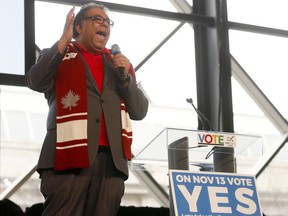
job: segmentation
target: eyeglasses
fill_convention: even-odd
[[[109,27],[113,27],[114,23],[113,21],[107,18],[108,19],[106,19],[99,15],[95,15],[93,16],[85,17],[84,20],[91,19],[95,24],[95,22],[99,24],[103,24],[106,20],[106,24],[107,23]]]

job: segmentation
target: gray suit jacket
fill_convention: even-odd
[[[99,143],[98,144],[102,111],[104,112],[105,120],[111,151],[116,168],[128,177],[128,170],[127,161],[123,155],[121,139],[121,126],[120,103],[120,98],[124,99],[127,110],[132,120],[141,120],[146,116],[148,108],[148,101],[142,92],[137,86],[135,79],[131,78],[128,88],[123,88],[119,86],[118,73],[113,67],[110,61],[104,58],[104,78],[102,94],[100,94],[94,78],[90,72],[86,73],[87,85],[88,115],[88,147],[90,164],[93,163],[97,155]],[[56,42],[51,48],[41,51],[38,61],[29,71],[26,75],[26,82],[28,87],[33,90],[44,93],[49,106],[49,111],[47,121],[47,133],[41,151],[38,164],[38,170],[50,168],[54,167],[56,144],[56,106],[55,87],[54,76],[58,67],[61,63],[64,56],[59,53]]]

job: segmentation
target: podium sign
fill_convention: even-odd
[[[202,146],[207,146],[211,145],[219,147],[228,147],[235,148],[236,146],[236,134],[230,133],[222,133],[204,132],[200,132],[200,130],[197,134],[197,143],[199,147]]]
[[[256,188],[255,177],[250,175],[243,175],[228,173],[202,172],[181,171],[177,170],[170,170],[169,173],[171,190],[174,204],[175,216],[255,216],[262,216],[258,194]]]

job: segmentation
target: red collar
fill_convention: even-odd
[[[93,55],[96,55],[103,54],[103,53],[109,56],[110,54],[111,56],[111,51],[106,48],[106,47],[101,51],[96,53],[92,53],[88,51],[88,50],[83,47],[78,43],[75,41],[73,43],[74,47],[75,46],[82,52],[87,52]]]

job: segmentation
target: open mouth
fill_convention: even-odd
[[[98,36],[105,37],[107,36],[107,32],[101,31],[97,31],[96,33]]]

